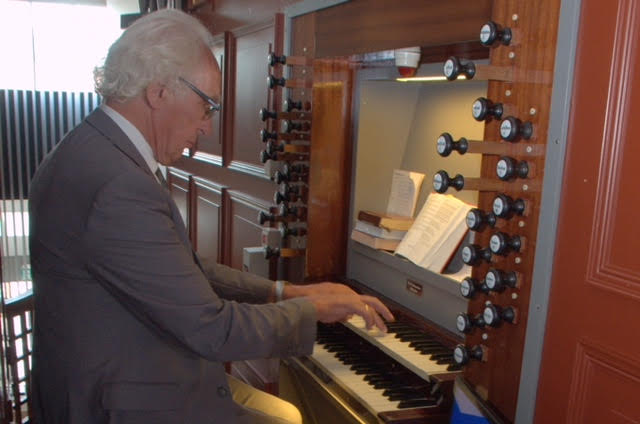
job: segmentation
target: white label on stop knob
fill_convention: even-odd
[[[499,160],[496,166],[496,172],[498,176],[498,177],[503,178],[507,175],[508,168],[507,161],[503,159],[502,159],[500,160]]]
[[[500,129],[500,133],[502,138],[507,138],[510,136],[513,129],[510,121],[508,120],[503,120],[501,124]]]

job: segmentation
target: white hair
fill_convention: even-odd
[[[194,73],[202,62],[203,54],[211,53],[212,37],[208,30],[195,18],[183,12],[172,9],[163,9],[144,16],[133,23],[110,48],[103,66],[94,68],[95,90],[107,100],[125,101],[137,97],[151,82],[158,82],[174,86],[180,76],[187,78]]]

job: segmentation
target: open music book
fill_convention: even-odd
[[[394,215],[410,217],[414,215],[418,197],[422,183],[424,179],[425,175],[421,173],[397,169],[396,168],[393,172],[391,189],[386,212],[387,215]]]
[[[465,222],[466,214],[473,207],[450,195],[446,195],[433,192],[428,197],[425,203],[408,232],[396,249],[395,253],[406,258],[422,267],[441,274],[448,265],[468,230]]]

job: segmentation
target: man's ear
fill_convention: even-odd
[[[168,98],[169,93],[167,87],[163,84],[152,82],[145,88],[144,92],[145,96],[145,100],[149,106],[153,109],[157,109],[163,106],[166,102]]]

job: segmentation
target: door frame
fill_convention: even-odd
[[[548,311],[553,269],[558,220],[561,200],[569,122],[573,93],[574,72],[581,10],[581,0],[562,0],[558,28],[551,110],[546,151],[542,194],[534,265],[524,349],[516,415],[516,423],[532,423],[534,416]]]

